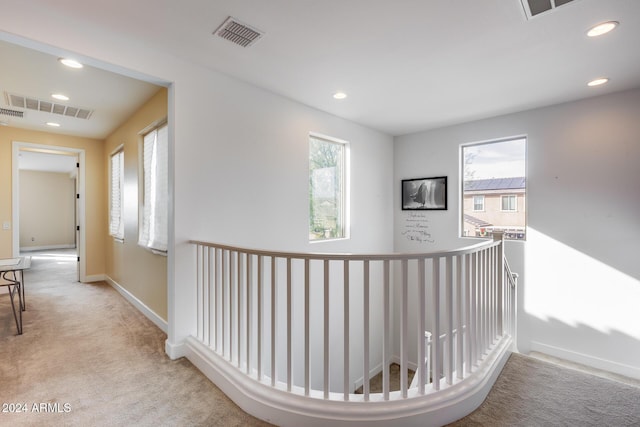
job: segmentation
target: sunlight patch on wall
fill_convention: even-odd
[[[541,319],[548,320],[552,318],[573,326],[586,325],[605,333],[618,331],[640,339],[640,329],[638,325],[638,315],[640,296],[640,281],[612,267],[534,229],[528,228],[528,236],[526,261],[527,281],[524,300],[524,311]]]

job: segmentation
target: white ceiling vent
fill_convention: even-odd
[[[527,19],[530,19],[540,14],[551,11],[557,8],[571,2],[576,0],[521,0]]]
[[[16,118],[22,118],[24,117],[24,113],[23,111],[0,108],[0,115],[3,115]]]
[[[70,106],[54,102],[41,100],[34,98],[4,92],[8,104],[13,107],[29,109],[44,112],[82,119],[89,119],[94,111],[92,110],[78,107]]]
[[[241,22],[230,16],[225,21],[214,33],[218,36],[244,47],[248,47],[256,43],[264,34],[264,33],[257,29]]]

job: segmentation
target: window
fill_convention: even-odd
[[[143,138],[142,180],[143,204],[141,210],[141,217],[139,229],[139,244],[152,250],[166,252],[168,241],[168,126],[164,124],[148,133]]]
[[[120,240],[124,239],[123,203],[124,163],[124,156],[123,147],[119,147],[111,156],[110,161],[110,211],[109,234],[115,238]]]
[[[507,195],[505,196],[501,196],[501,207],[502,211],[513,211],[513,212],[517,211],[517,196],[515,195]]]
[[[523,240],[526,236],[526,137],[462,145],[461,150],[461,170],[463,178],[462,199],[461,236],[491,238],[493,231],[501,231],[507,239]]]
[[[346,143],[328,138],[310,134],[309,145],[309,241],[316,241],[341,238],[346,238],[346,150]]]
[[[484,196],[482,195],[475,195],[477,196],[473,196],[473,210],[476,211],[484,211]]]

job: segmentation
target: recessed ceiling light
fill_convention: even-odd
[[[602,35],[607,33],[611,31],[616,28],[620,23],[616,21],[608,21],[595,25],[594,27],[590,28],[587,34],[590,37],[594,37]]]
[[[335,92],[333,96],[334,98],[339,100],[344,99],[347,97],[347,94],[343,92]]]
[[[596,86],[602,85],[608,82],[610,80],[607,78],[597,78],[587,83],[587,85],[591,87]]]
[[[60,124],[59,123],[51,122],[47,122],[46,125],[53,127],[60,127]]]
[[[55,93],[57,94],[52,94],[51,97],[58,100],[64,101],[68,101],[69,99],[70,98],[63,94]]]
[[[60,58],[59,60],[62,64],[71,68],[77,68],[75,69],[83,68],[83,64],[75,60],[67,58]]]

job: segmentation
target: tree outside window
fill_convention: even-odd
[[[314,241],[341,238],[345,238],[345,210],[346,206],[345,193],[345,168],[346,148],[345,143],[330,140],[311,135],[309,141],[309,240]]]

